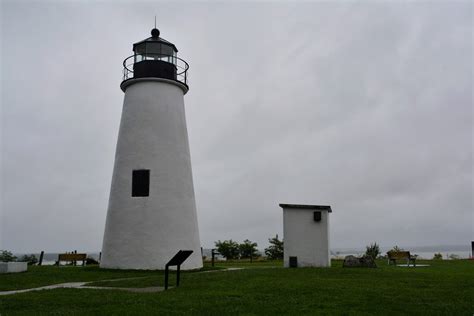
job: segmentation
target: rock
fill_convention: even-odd
[[[354,256],[350,255],[344,258],[343,267],[358,267],[360,263],[359,264],[359,259]]]
[[[347,256],[346,256],[343,263],[343,267],[350,267],[348,268],[354,267],[375,268],[376,268],[376,266],[375,262],[371,257],[365,256],[359,258],[351,255]]]

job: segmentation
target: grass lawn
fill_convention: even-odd
[[[342,261],[333,261],[333,267],[324,269],[310,268],[287,269],[281,268],[281,262],[264,262],[244,263],[240,262],[218,263],[218,267],[241,267],[245,269],[232,271],[219,271],[207,273],[193,272],[183,273],[181,277],[181,287],[158,293],[135,293],[113,290],[73,289],[59,289],[31,292],[0,297],[0,315],[77,314],[116,315],[181,314],[226,315],[230,314],[261,315],[283,314],[288,315],[315,314],[375,314],[379,315],[394,314],[417,314],[472,315],[474,311],[474,261],[462,260],[447,261],[425,261],[430,267],[409,268],[388,266],[380,260],[378,269],[342,268]],[[163,286],[163,273],[150,271],[131,271],[101,270],[96,267],[31,267],[27,273],[0,275],[0,290],[20,289],[64,282],[95,281],[95,285],[118,287]],[[99,281],[112,279],[142,277],[144,278],[109,282]],[[170,277],[171,285],[175,278]]]

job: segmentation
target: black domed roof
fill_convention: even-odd
[[[145,43],[161,43],[172,47],[175,52],[178,52],[178,50],[174,44],[160,37],[159,38],[160,32],[158,29],[154,28],[151,32],[152,36],[146,39],[139,42],[133,44],[133,49],[135,52],[135,47],[138,45]]]

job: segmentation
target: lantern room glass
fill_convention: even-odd
[[[149,41],[136,45],[134,50],[135,56],[135,63],[145,60],[159,60],[174,64],[175,66],[177,63],[176,56],[176,52],[172,46],[162,42],[156,41]]]

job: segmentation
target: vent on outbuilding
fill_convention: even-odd
[[[320,222],[321,220],[321,212],[315,212],[313,213],[314,217],[314,221],[316,222]]]

